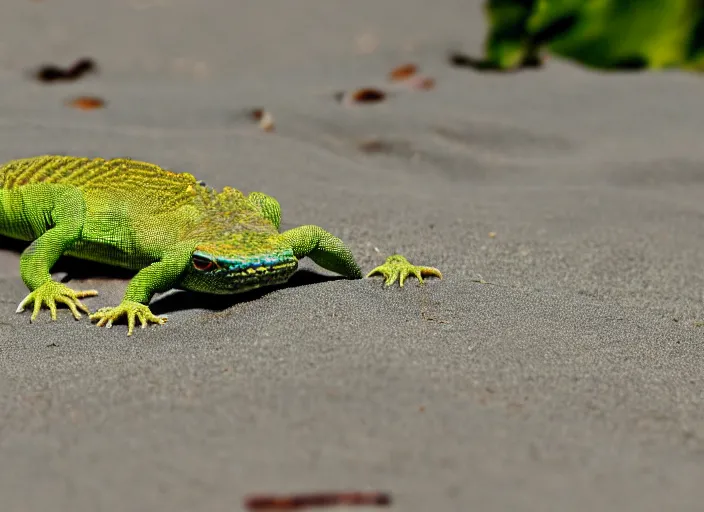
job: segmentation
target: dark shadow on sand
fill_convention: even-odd
[[[345,279],[341,276],[328,276],[300,268],[287,282],[276,286],[272,286],[232,295],[217,295],[181,290],[166,295],[152,302],[150,308],[154,314],[161,315],[191,309],[206,309],[212,311],[222,311],[237,304],[257,300],[270,293],[282,289],[311,285],[324,282]]]

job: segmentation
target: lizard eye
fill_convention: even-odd
[[[204,272],[214,269],[215,265],[213,261],[203,257],[199,256],[193,256],[192,261],[193,267],[198,270]]]

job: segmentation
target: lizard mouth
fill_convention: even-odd
[[[297,268],[297,260],[293,260],[280,262],[273,264],[254,264],[234,269],[223,269],[217,274],[223,277],[236,288],[240,288],[244,285],[252,284],[263,285],[277,284],[286,281],[289,277]]]
[[[290,249],[278,252],[260,255],[232,258],[217,258],[217,268],[213,273],[214,277],[231,292],[237,292],[260,287],[278,284],[285,282],[297,268],[298,262]]]

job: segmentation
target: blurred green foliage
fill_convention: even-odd
[[[704,71],[704,0],[487,0],[485,7],[490,29],[485,42],[485,60],[476,67],[504,69],[513,69],[535,60],[544,52],[574,60],[588,67],[603,69],[653,69],[676,68]]]

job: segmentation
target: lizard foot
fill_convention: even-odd
[[[128,336],[132,335],[135,326],[136,320],[139,320],[142,328],[146,328],[148,323],[163,324],[167,321],[167,317],[160,317],[153,314],[148,306],[134,301],[124,300],[121,304],[115,307],[106,307],[100,309],[90,316],[91,321],[97,320],[97,326],[111,328],[114,321],[119,320],[122,316],[127,316],[128,332]]]
[[[387,257],[385,263],[372,270],[366,277],[379,274],[384,276],[386,286],[391,286],[398,278],[400,287],[403,287],[405,281],[408,276],[413,275],[419,280],[419,284],[424,284],[423,276],[434,276],[442,278],[441,271],[433,267],[417,266],[413,265],[403,256],[397,254]]]
[[[87,314],[90,314],[90,310],[78,299],[95,296],[99,293],[95,290],[76,291],[61,283],[51,280],[49,280],[27,295],[20,303],[16,311],[18,313],[24,312],[26,307],[33,303],[33,311],[29,321],[34,322],[36,319],[43,304],[49,308],[52,321],[57,319],[57,304],[62,304],[66,305],[77,320],[81,317],[80,310]]]

